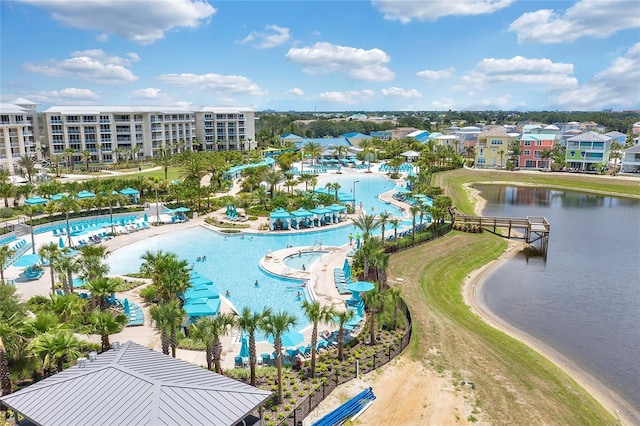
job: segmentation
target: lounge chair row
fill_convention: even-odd
[[[0,239],[0,245],[8,244],[9,243],[16,240],[17,238],[17,236],[15,235],[11,235],[13,236],[6,237],[2,239]]]
[[[341,294],[350,294],[351,292],[347,287],[351,282],[350,278],[345,278],[344,272],[342,268],[334,268],[334,279],[335,285],[340,295]]]
[[[14,252],[12,256],[8,260],[5,267],[12,264],[20,257],[32,247],[32,244],[27,242],[23,239],[18,242],[19,243],[14,244],[11,248]]]

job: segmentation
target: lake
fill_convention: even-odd
[[[554,348],[619,395],[640,413],[640,201],[607,196],[548,189],[486,185],[475,185],[487,203],[482,215],[509,217],[546,216],[551,225],[549,246],[546,258],[530,250],[524,250],[491,273],[482,289],[480,296],[490,310],[510,324]]]

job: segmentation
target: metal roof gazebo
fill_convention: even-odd
[[[258,421],[251,413],[257,413],[261,417],[262,406],[271,393],[212,372],[195,365],[168,356],[132,342],[128,342],[121,346],[114,342],[113,349],[99,355],[91,354],[89,359],[80,358],[77,365],[9,395],[0,398],[1,403],[34,424],[53,425],[175,424],[177,419],[183,424],[237,425],[249,418],[248,425]],[[60,398],[64,394],[64,404]]]

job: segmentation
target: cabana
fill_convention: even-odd
[[[189,324],[196,318],[210,316],[214,316],[218,314],[220,307],[220,298],[213,298],[209,299],[205,298],[201,298],[197,299],[191,299],[186,303],[184,304],[183,309],[189,318]]]
[[[415,151],[410,150],[399,154],[404,157],[405,157],[408,162],[414,161],[420,157],[420,153]]]
[[[347,209],[346,206],[338,204],[333,204],[329,206],[327,206],[327,209],[331,210],[333,215],[333,219],[334,223],[336,223],[345,220],[346,213]]]
[[[0,402],[16,414],[24,417],[24,423],[43,425],[66,425],[89,424],[98,426],[120,424],[175,424],[177,418],[181,424],[189,425],[206,424],[229,425],[261,423],[263,404],[271,397],[272,393],[215,373],[190,363],[168,356],[132,342],[127,342],[121,346],[114,341],[113,349],[98,355],[94,352],[89,354],[89,358],[79,358],[77,365],[13,393],[1,397]],[[64,404],[60,401],[64,394]]]
[[[314,227],[312,218],[315,214],[303,208],[299,208],[299,209],[295,211],[290,213],[291,217],[291,226],[294,228],[299,229],[302,227],[307,227],[305,228]]]
[[[315,220],[314,218],[314,222],[317,221],[317,226],[332,224],[334,223],[333,218],[333,211],[325,207],[320,206],[309,211],[317,216]]]
[[[291,225],[291,217],[290,213],[282,208],[279,208],[274,211],[270,213],[270,222],[269,226],[270,230],[287,230]]]

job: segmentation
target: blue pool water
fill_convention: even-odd
[[[287,266],[294,269],[301,270],[304,268],[308,271],[319,260],[328,252],[324,251],[314,251],[312,252],[303,252],[299,254],[295,254],[288,256],[283,259],[283,263]]]
[[[340,246],[349,243],[348,235],[357,231],[353,225],[346,225],[341,227],[291,234],[281,234],[275,233],[250,235],[222,235],[202,227],[178,231],[146,239],[122,248],[111,254],[108,259],[111,274],[122,274],[139,271],[142,256],[147,249],[153,252],[158,250],[169,251],[188,261],[194,271],[214,281],[221,294],[230,293],[229,301],[239,310],[246,306],[255,311],[261,311],[265,306],[277,311],[284,310],[295,316],[298,322],[297,329],[301,330],[308,325],[301,308],[301,298],[297,297],[297,292],[301,292],[306,296],[306,290],[302,287],[303,281],[285,279],[271,275],[260,269],[259,261],[269,250],[276,251],[291,246],[310,246],[320,244],[327,246]],[[378,213],[385,209],[397,216],[401,216],[402,212],[394,206],[380,201],[376,195],[391,189],[396,185],[379,175],[372,174],[355,176],[337,175],[328,176],[323,182],[339,182],[347,192],[355,180],[359,180],[356,190],[357,204],[362,200],[364,209],[368,212]],[[195,260],[204,255],[207,260],[202,262]],[[256,279],[260,285],[255,286]],[[387,235],[392,231],[388,228]]]

